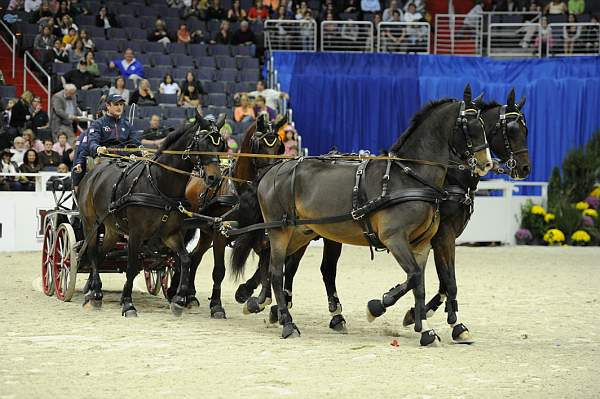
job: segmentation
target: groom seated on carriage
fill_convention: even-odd
[[[79,136],[78,140],[73,171],[73,186],[75,191],[86,171],[86,162],[88,156],[96,157],[98,155],[107,153],[109,147],[122,147],[126,146],[137,147],[141,145],[139,134],[132,129],[131,126],[122,116],[125,104],[125,100],[119,94],[113,94],[108,96],[106,106],[106,114],[94,121],[86,131]]]

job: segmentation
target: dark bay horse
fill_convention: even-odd
[[[439,292],[425,305],[428,316],[432,315],[446,297],[448,321],[452,329],[452,336],[455,342],[472,342],[468,329],[458,321],[457,313],[455,268],[455,240],[467,226],[473,207],[472,193],[476,188],[480,178],[466,170],[450,169],[446,177],[445,187],[450,193],[449,198],[440,205],[440,224],[437,232],[431,241],[436,263],[436,268],[440,283]],[[486,133],[492,152],[500,158],[500,162],[511,178],[518,180],[526,178],[530,172],[530,164],[527,145],[527,129],[521,109],[525,102],[524,97],[515,105],[515,93],[512,89],[507,98],[507,105],[502,106],[494,102],[484,105],[482,112]],[[335,284],[337,269],[337,263],[341,253],[342,244],[324,239],[323,257],[321,271],[327,294],[331,316],[330,328],[339,332],[346,332],[345,323]],[[301,259],[308,247],[304,247],[286,259],[285,268],[285,289],[288,296],[288,308],[291,303],[293,280]],[[403,324],[406,326],[414,323],[414,308],[406,314]],[[243,289],[259,283],[259,272],[243,285]],[[272,323],[277,322],[277,310],[275,304],[271,309],[269,318]]]
[[[223,151],[225,147],[218,130],[225,120],[223,114],[216,123],[198,117],[195,123],[184,125],[167,137],[150,162],[138,161],[123,167],[115,162],[103,162],[85,176],[80,185],[77,197],[85,235],[82,252],[90,263],[92,270],[90,280],[87,285],[89,290],[85,295],[84,306],[100,307],[102,299],[101,282],[98,270],[106,254],[123,235],[128,235],[128,263],[126,273],[127,280],[124,286],[121,299],[123,316],[138,316],[132,300],[133,282],[139,271],[140,251],[144,245],[155,248],[167,248],[176,254],[182,274],[176,295],[171,302],[171,309],[175,315],[181,315],[189,287],[189,269],[190,257],[185,248],[181,226],[184,215],[178,210],[182,203],[190,171],[195,170],[203,175],[208,185],[217,184],[221,176],[218,157],[203,155],[171,155],[164,152],[168,150],[214,152]],[[98,231],[100,225],[104,226],[104,238],[100,242]],[[179,169],[178,173],[168,167]]]
[[[231,176],[237,180],[222,179],[221,185],[211,187],[201,179],[192,177],[187,185],[185,196],[195,210],[205,215],[215,217],[223,217],[227,220],[235,221],[237,217],[237,205],[248,184],[238,180],[253,181],[267,167],[274,163],[276,159],[240,157],[233,163]],[[195,297],[195,274],[203,256],[212,244],[214,263],[212,276],[213,286],[209,305],[212,318],[225,318],[226,314],[221,301],[221,284],[225,275],[225,249],[230,240],[221,234],[211,225],[204,224],[200,229],[200,239],[191,254],[190,281],[190,286],[187,304],[200,304]],[[248,128],[240,146],[240,152],[245,153],[277,155],[283,154],[284,146],[278,135],[278,131],[287,121],[287,117],[279,117],[274,122],[270,121],[267,114],[260,114],[255,123]],[[180,274],[176,271],[171,286],[167,292],[168,297],[174,296]],[[264,250],[265,245],[259,245],[254,249],[258,252]]]
[[[309,158],[283,162],[271,168],[258,183],[257,198],[265,223],[290,220],[280,227],[267,228],[270,244],[270,266],[267,279],[263,276],[263,288],[258,302],[265,305],[270,277],[278,306],[279,320],[283,327],[282,338],[298,336],[299,332],[288,309],[283,284],[283,268],[286,257],[296,252],[318,235],[334,241],[360,245],[371,245],[374,235],[384,247],[390,251],[407,274],[407,280],[395,287],[389,295],[399,298],[410,290],[414,292],[416,315],[415,331],[421,332],[421,345],[429,345],[440,337],[426,324],[424,276],[416,257],[428,248],[430,239],[436,232],[439,221],[438,206],[443,196],[442,190],[452,151],[468,158],[471,165],[482,176],[493,166],[477,104],[472,101],[470,87],[466,87],[463,101],[446,99],[430,103],[413,118],[412,126],[390,149],[391,156],[420,160],[408,167],[404,162],[396,161],[361,163],[332,162],[328,159]],[[373,209],[361,217],[356,217],[355,197],[361,180],[369,204],[388,198],[398,200]],[[240,244],[250,240],[236,240],[232,257],[233,273],[242,274],[245,258],[236,256],[236,252],[247,254],[247,249]],[[354,220],[320,224],[319,219],[352,212]],[[386,310],[374,305],[370,301],[368,310],[374,318]],[[371,233],[367,234],[358,222],[365,218],[369,221]],[[252,208],[251,204],[241,203],[240,213],[244,214],[243,205]],[[316,221],[313,223],[296,223],[303,220]],[[260,232],[250,233],[258,239]]]

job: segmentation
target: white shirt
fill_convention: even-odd
[[[383,22],[389,22],[393,20],[393,10],[390,8],[388,8],[384,10],[382,17]],[[399,8],[395,9],[399,12],[400,16],[400,20],[403,20],[403,12]]]
[[[414,15],[408,12],[404,14],[403,19],[404,22],[412,22],[421,20],[423,17],[419,12],[415,12]]]
[[[377,12],[381,10],[381,6],[379,2],[379,0],[361,0],[361,7],[362,11],[367,12]]]
[[[2,165],[2,173],[17,173],[17,171],[12,162],[6,163],[5,163],[4,160],[1,161]]]
[[[180,89],[179,85],[178,84],[174,82],[170,84],[165,84],[163,81],[160,85],[160,89],[162,89],[162,93],[167,94],[177,94]]]
[[[27,150],[27,149],[20,150],[16,149],[12,148],[14,149],[9,150],[15,155],[10,159],[15,162],[20,166],[23,162],[24,155]]]
[[[255,91],[248,93],[249,96],[255,98],[260,95],[264,97],[266,101],[266,105],[274,110],[278,110],[278,101],[281,93],[279,91],[272,89],[266,89],[260,92]]]
[[[43,0],[25,0],[24,7],[25,12],[29,13],[32,12],[36,11],[40,8],[42,1]]]

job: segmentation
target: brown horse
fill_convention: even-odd
[[[223,217],[227,220],[237,220],[237,204],[247,185],[239,180],[251,182],[267,168],[278,160],[270,159],[239,157],[232,166],[231,175],[235,180],[224,178],[221,184],[215,187],[210,187],[201,179],[195,177],[191,178],[186,188],[186,198],[197,212],[214,217]],[[212,318],[225,318],[226,314],[221,302],[221,286],[225,273],[224,254],[229,240],[210,225],[205,224],[200,227],[200,239],[191,254],[190,283],[190,293],[187,299],[188,305],[199,305],[196,295],[194,281],[197,268],[203,256],[212,244],[213,250],[214,264],[212,276],[213,280],[213,286],[209,305]],[[278,131],[288,120],[284,117],[280,117],[272,123],[266,114],[260,114],[256,122],[247,129],[240,147],[241,153],[250,153],[275,155],[282,154],[284,150],[283,144],[278,135]],[[177,271],[173,277],[173,282],[167,293],[168,297],[174,295],[179,277]],[[255,250],[259,253],[266,246],[257,244]]]
[[[429,345],[439,338],[433,329],[428,328],[425,310],[424,276],[418,258],[422,256],[436,232],[439,221],[439,203],[443,196],[443,185],[451,153],[460,154],[462,161],[468,161],[476,172],[483,176],[491,168],[492,163],[478,106],[472,101],[470,87],[466,86],[463,101],[442,100],[429,104],[416,115],[410,128],[391,149],[390,153],[397,157],[421,160],[410,167],[400,161],[351,163],[333,163],[326,159],[306,159],[284,162],[269,170],[259,182],[257,193],[261,211],[266,223],[281,223],[278,227],[267,227],[270,244],[270,267],[269,272],[278,306],[279,320],[283,327],[282,338],[298,336],[299,332],[288,309],[283,283],[283,267],[286,257],[301,249],[317,235],[334,241],[360,245],[373,245],[376,241],[389,250],[407,273],[407,280],[386,294],[381,302],[369,301],[368,312],[372,319],[384,313],[388,300],[397,299],[412,289],[415,296],[416,331],[421,333],[421,345]],[[248,251],[237,244],[245,240],[236,240],[232,261],[233,270],[238,274],[242,273],[244,264],[235,253]],[[264,278],[260,304],[266,303],[269,281]],[[348,221],[331,215],[344,216],[351,213],[353,217]],[[368,209],[362,214],[357,211]]]

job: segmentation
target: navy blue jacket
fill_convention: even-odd
[[[89,152],[91,156],[96,157],[98,146],[115,147],[121,147],[127,145],[131,145],[137,147],[141,145],[140,137],[138,132],[133,131],[131,127],[123,116],[118,120],[108,114],[92,122],[88,130]]]
[[[85,130],[77,139],[76,146],[76,150],[74,158],[73,166],[79,165],[85,166],[86,162],[86,157],[90,155],[89,147],[89,143],[88,130]]]

